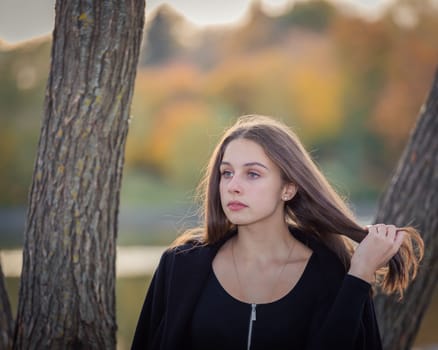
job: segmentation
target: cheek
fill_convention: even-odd
[[[220,182],[219,187],[219,198],[221,203],[223,204],[225,200],[227,192],[226,190],[226,186],[222,183],[224,182]]]
[[[253,191],[249,191],[252,192],[257,193],[257,195],[266,197],[267,200],[273,200],[277,201],[277,200],[281,199],[282,188],[281,185],[280,185],[275,182],[266,182],[264,183],[260,183],[260,186],[257,186]]]
[[[265,207],[270,207],[268,208],[276,207],[280,204],[284,203],[281,197],[282,193],[282,189],[276,186],[266,186],[266,188],[262,188],[257,194],[258,198],[262,198],[262,205]]]
[[[222,197],[222,193],[223,194],[225,190],[225,186],[222,180],[219,182],[219,193]]]

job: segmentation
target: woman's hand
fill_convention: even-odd
[[[404,239],[406,232],[401,230],[397,231],[397,228],[393,225],[377,224],[367,226],[368,230],[368,234],[358,246],[352,256],[350,268],[348,273],[364,280],[371,284],[374,280],[375,272],[380,268],[386,265],[391,258],[397,253]]]

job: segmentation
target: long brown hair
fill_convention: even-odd
[[[359,243],[366,236],[367,230],[359,225],[349,208],[328,182],[311,158],[296,135],[284,124],[269,117],[254,115],[240,117],[234,125],[226,131],[212,154],[203,180],[198,188],[203,202],[202,211],[204,222],[203,227],[189,230],[174,241],[173,246],[193,240],[206,244],[213,244],[226,236],[234,227],[228,220],[221,206],[219,187],[220,177],[219,168],[226,148],[231,141],[242,137],[255,142],[263,148],[267,155],[280,169],[285,183],[295,183],[298,189],[296,195],[284,205],[287,223],[313,236],[337,254],[347,270],[353,253],[351,242],[345,236]],[[402,227],[408,233],[399,251],[391,260],[387,268],[380,270],[378,280],[384,292],[389,293],[398,292],[401,297],[404,290],[417,273],[419,262],[423,255],[423,242],[418,232],[413,227]]]

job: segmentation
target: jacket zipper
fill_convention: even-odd
[[[251,346],[253,324],[254,321],[256,321],[256,308],[257,304],[252,303],[251,306],[251,311],[249,323],[248,335],[247,346],[247,350],[250,350]]]

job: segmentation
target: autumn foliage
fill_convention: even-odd
[[[233,27],[183,30],[190,27],[181,16],[168,7],[162,7],[155,13],[148,14],[142,63],[139,69],[131,111],[132,117],[126,152],[127,172],[133,169],[152,173],[164,180],[190,187],[197,182],[209,153],[223,129],[239,115],[252,113],[272,115],[285,121],[293,127],[313,153],[328,176],[357,198],[372,196],[379,192],[388,178],[413,125],[431,83],[438,59],[436,40],[438,8],[431,2],[400,1],[394,3],[376,20],[367,20],[324,1],[297,2],[282,14],[273,17],[265,13],[260,4],[254,3],[244,23]],[[2,203],[24,203],[27,189],[24,179],[17,188],[11,185],[18,176],[10,174],[20,168],[21,178],[30,180],[32,165],[16,155],[25,151],[32,155],[36,144],[29,145],[19,134],[28,120],[39,120],[43,102],[25,99],[29,92],[42,93],[45,81],[41,76],[48,64],[39,64],[37,79],[26,86],[25,73],[0,74],[0,89],[14,89],[15,104],[11,106],[11,99],[0,94],[1,143],[0,156]],[[2,62],[2,72],[24,60],[30,61],[24,49],[0,50],[0,59],[8,58],[7,66]],[[41,50],[47,50],[47,45],[41,45]],[[34,127],[32,133],[39,134]]]

